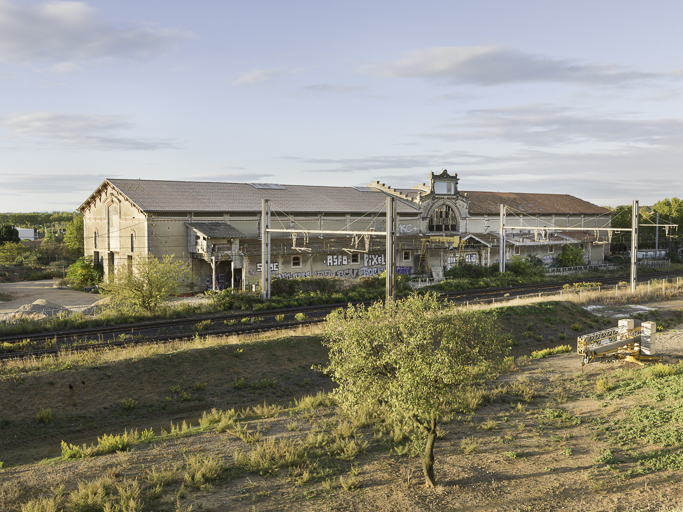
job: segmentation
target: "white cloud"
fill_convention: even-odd
[[[232,85],[239,86],[251,86],[266,82],[272,81],[280,76],[290,74],[295,74],[300,72],[304,69],[300,68],[283,69],[276,68],[272,69],[265,69],[255,70],[241,74],[236,79],[232,81]]]
[[[676,72],[668,74],[642,72],[611,64],[585,64],[573,59],[560,59],[527,53],[497,45],[468,47],[438,47],[409,51],[400,61],[365,66],[359,69],[361,73],[378,75],[390,78],[421,78],[442,80],[458,84],[470,84],[488,86],[516,83],[551,82],[591,85],[618,85],[648,81],[674,76]]]
[[[23,3],[10,0],[0,0],[0,61],[17,63],[40,62],[79,62],[121,57],[126,58],[146,57],[168,51],[180,41],[194,37],[190,32],[141,24],[127,24],[115,25],[102,19],[93,8],[82,2],[58,0],[39,4]]]
[[[96,188],[102,181],[100,177],[90,174],[86,175],[80,174],[44,174],[38,175],[30,174],[26,174],[6,173],[8,174],[0,174],[0,189],[8,195],[20,195],[30,193],[53,192],[51,193],[60,192],[68,193],[75,192],[90,192]]]
[[[119,150],[143,150],[172,149],[178,147],[175,142],[170,140],[128,137],[118,135],[118,132],[132,129],[131,123],[123,116],[89,115],[80,115],[45,112],[33,112],[35,113],[13,114],[0,118],[0,127],[4,127],[10,137],[31,144],[37,143],[54,147],[68,149]]]
[[[363,86],[357,86],[339,85],[333,84],[323,83],[321,84],[314,84],[302,87],[307,91],[315,93],[319,93],[323,94],[328,93],[347,93],[356,91],[366,88]]]
[[[548,148],[552,146],[573,145],[584,143],[596,143],[618,145],[634,144],[659,146],[680,142],[683,131],[683,119],[668,118],[662,119],[645,119],[633,112],[584,112],[576,109],[564,108],[542,105],[526,105],[508,108],[472,110],[452,123],[443,125],[440,130],[422,136],[448,141],[471,140],[501,141],[521,144],[526,146]]]

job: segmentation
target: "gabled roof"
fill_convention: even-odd
[[[366,187],[315,186],[303,185],[277,185],[239,183],[121,179],[106,179],[79,209],[83,209],[105,188],[110,185],[127,197],[137,207],[144,212],[261,212],[262,199],[270,199],[272,210],[293,213],[327,213],[336,214],[378,212],[384,212],[386,196],[382,193],[370,190]],[[570,214],[611,215],[610,211],[573,196],[565,194],[509,193],[501,192],[461,191],[461,195],[467,195],[470,215],[499,215],[499,204],[505,204],[515,212],[533,215],[566,215]],[[397,211],[401,213],[418,213],[413,209],[397,200]],[[395,189],[419,201],[420,191],[409,189]]]
[[[474,215],[481,214],[498,215],[500,210],[500,204],[504,204],[517,213],[536,215],[540,214],[549,215],[585,214],[594,215],[611,215],[611,211],[570,195],[564,194],[518,193],[475,191],[460,191],[469,198],[469,212]]]
[[[227,223],[218,221],[214,221],[210,222],[186,222],[185,225],[189,226],[205,236],[211,238],[246,238],[246,235]]]
[[[260,212],[262,207],[262,199],[269,199],[272,210],[293,213],[366,213],[370,211],[384,212],[386,196],[380,192],[358,190],[352,187],[292,185],[282,185],[278,188],[258,188],[248,183],[203,182],[151,180],[117,179],[105,180],[117,189],[142,210],[148,212]],[[397,201],[397,211],[407,213],[416,211]]]

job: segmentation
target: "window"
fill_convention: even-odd
[[[554,246],[552,245],[551,244],[548,248],[548,253],[554,253]]]
[[[351,263],[354,264],[358,264],[359,262],[359,254],[357,253],[353,253],[351,256]]]
[[[403,261],[410,261],[410,251],[406,250],[404,250],[403,253]]]
[[[302,264],[300,255],[294,255],[296,256],[292,256],[292,262],[291,264],[292,268],[301,268]]]
[[[133,233],[131,233],[130,238],[130,252],[134,252],[135,248],[135,234]]]
[[[441,205],[434,210],[429,219],[429,231],[434,232],[438,232],[457,231],[457,218],[453,209],[446,205]]]
[[[434,193],[442,195],[447,194],[451,195],[454,194],[454,182],[443,182],[435,181],[434,184]]]
[[[514,254],[516,255],[520,255],[521,253],[521,246],[519,245],[515,245],[514,248]]]
[[[98,247],[98,239],[97,241],[98,235],[97,230],[95,230],[93,236],[94,248],[97,249]]]

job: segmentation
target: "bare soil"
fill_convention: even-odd
[[[436,490],[425,489],[420,462],[377,445],[351,460],[319,461],[334,486],[328,490],[320,478],[305,482],[284,468],[270,478],[233,469],[233,454],[254,448],[231,434],[210,431],[188,437],[134,446],[130,451],[74,461],[36,464],[64,439],[72,443],[128,428],[148,428],[195,415],[212,407],[239,408],[264,402],[285,404],[293,397],[331,389],[331,381],[310,369],[312,364],[324,363],[327,355],[315,337],[290,337],[283,340],[239,344],[243,352],[237,355],[235,344],[105,365],[15,376],[0,380],[0,460],[11,466],[0,473],[0,510],[18,510],[18,504],[60,485],[72,491],[78,482],[103,475],[145,481],[151,469],[176,469],[181,476],[185,460],[194,453],[215,456],[226,468],[221,477],[204,490],[187,489],[178,501],[182,478],[167,486],[163,495],[147,502],[145,510],[192,510],[381,511],[653,511],[670,512],[683,510],[683,472],[665,471],[624,479],[596,459],[609,445],[591,425],[591,419],[619,413],[632,404],[628,397],[610,402],[595,396],[595,381],[632,364],[620,362],[594,363],[584,366],[574,353],[532,361],[498,378],[496,385],[521,385],[533,390],[533,399],[496,402],[479,408],[473,415],[462,415],[444,426],[444,437],[436,443]],[[335,408],[321,408],[306,414],[297,412],[246,422],[248,428],[264,435],[300,439],[340,419]],[[658,350],[670,364],[683,359],[683,324],[658,335]],[[545,419],[544,410],[556,408],[581,419],[577,426]],[[38,409],[49,406],[55,415],[53,423],[39,426],[34,418]],[[516,349],[521,355],[552,344],[525,340]],[[347,491],[340,485],[339,476],[348,477],[356,473],[360,487]],[[464,438],[477,443],[478,448],[466,455],[460,446]],[[679,311],[670,303],[646,305],[673,314]],[[126,399],[137,401],[134,408],[127,411],[121,402]],[[622,311],[601,310],[599,314],[616,318]],[[372,428],[362,428],[363,437],[373,440]],[[244,377],[244,387],[235,390],[235,383]],[[566,340],[551,345],[576,342],[569,334]],[[293,421],[300,425],[300,430],[289,430]]]

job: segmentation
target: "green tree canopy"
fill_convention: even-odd
[[[103,277],[103,268],[101,264],[94,264],[92,256],[78,258],[80,259],[68,268],[67,275],[67,279],[73,288],[82,288],[86,286],[91,286],[100,283]]]
[[[378,302],[368,308],[350,306],[347,310],[340,309],[328,316],[325,326],[325,346],[329,347],[329,363],[325,370],[338,385],[335,393],[341,406],[349,410],[365,407],[377,408],[381,404],[396,421],[412,421],[426,445],[422,461],[426,484],[429,488],[435,485],[434,466],[434,445],[436,441],[437,426],[443,418],[464,407],[465,392],[491,375],[508,350],[508,344],[496,324],[494,314],[444,307],[437,299],[436,293],[423,296],[413,295],[401,301]]]
[[[568,245],[564,245],[562,252],[558,255],[557,260],[561,267],[566,267],[583,266],[585,262],[583,250],[579,247]]]
[[[64,237],[64,241],[70,253],[74,255],[82,255],[84,252],[84,223],[82,215],[78,214],[66,227],[66,233]]]
[[[11,224],[2,224],[0,227],[0,245],[7,243],[16,243],[21,241],[19,235],[18,230]]]
[[[182,288],[191,279],[191,272],[188,265],[181,261],[174,261],[173,255],[165,256],[160,260],[150,255],[145,255],[135,259],[131,269],[124,264],[118,267],[112,276],[100,287],[103,293],[111,297],[111,305],[116,309],[124,311],[135,311],[144,310],[152,312],[169,300],[171,296],[178,294]]]

